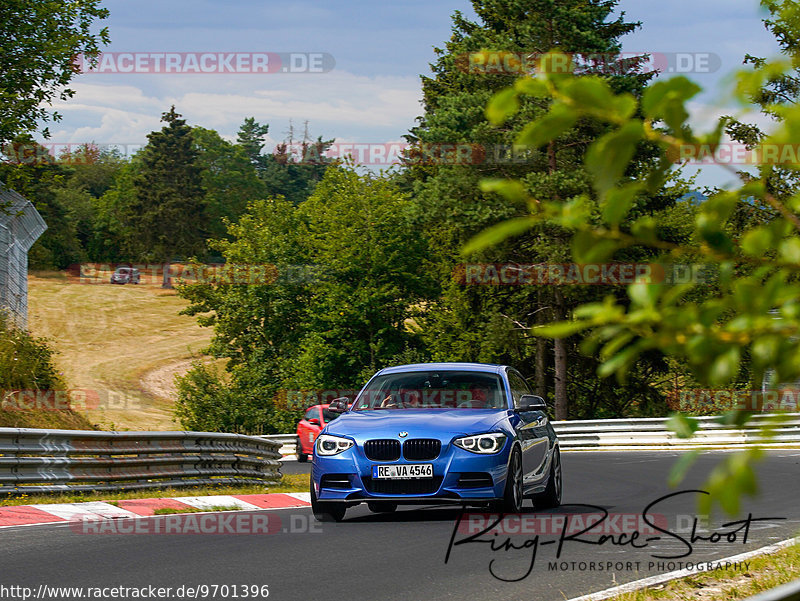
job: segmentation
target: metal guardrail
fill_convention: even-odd
[[[64,492],[69,491],[101,491],[170,488],[204,485],[230,485],[275,483],[281,479],[279,444],[262,438],[226,433],[179,432],[109,432],[0,428],[0,493]]]
[[[741,430],[720,424],[712,417],[696,417],[699,428],[691,439],[682,439],[667,429],[667,418],[644,418],[559,421],[552,422],[562,448],[576,450],[608,449],[629,450],[663,447],[686,448],[691,447],[714,448],[749,445],[778,446],[800,443],[800,413],[784,414],[756,414]],[[296,453],[296,434],[281,434],[260,437],[279,443],[282,456]],[[761,435],[761,428],[768,424],[775,424],[771,437]]]
[[[260,438],[278,443],[280,446],[279,452],[283,455],[292,455],[296,453],[297,434],[280,434],[278,435],[265,435],[260,437]]]
[[[741,428],[719,424],[715,417],[695,417],[699,428],[690,439],[679,438],[674,432],[667,429],[667,418],[643,418],[596,420],[581,420],[552,422],[558,436],[561,447],[566,449],[583,450],[603,448],[629,449],[661,447],[687,448],[691,447],[714,448],[748,445],[780,446],[790,444],[800,444],[800,414],[794,413],[755,415]],[[771,435],[762,435],[762,428],[772,426]]]

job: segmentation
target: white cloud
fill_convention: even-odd
[[[202,75],[169,76],[165,75],[136,75],[128,77],[125,84],[99,82],[100,74],[85,75],[74,83],[75,97],[52,107],[64,115],[64,121],[51,128],[53,141],[79,143],[89,141],[100,143],[145,142],[147,133],[158,128],[161,113],[173,104],[190,124],[215,129],[230,140],[245,117],[254,116],[260,123],[270,123],[272,141],[283,138],[282,131],[290,120],[301,130],[304,120],[310,120],[312,135],[372,141],[388,138],[395,139],[413,125],[414,119],[420,112],[420,83],[417,77],[381,76],[370,77],[335,71],[317,75],[277,75],[255,78],[246,76]],[[140,86],[130,84],[134,77],[142,77]]]

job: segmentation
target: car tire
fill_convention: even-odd
[[[561,503],[563,484],[563,477],[559,449],[556,449],[552,460],[550,473],[545,491],[534,498],[534,504],[537,509],[557,508]]]
[[[374,513],[390,513],[395,512],[398,506],[397,503],[385,502],[379,502],[368,502],[367,504],[370,511]]]
[[[521,512],[523,500],[523,475],[522,470],[521,453],[517,448],[512,450],[512,455],[509,464],[503,498],[492,504],[493,510],[508,514]]]
[[[300,438],[298,435],[296,443],[296,453],[298,462],[305,463],[308,459],[308,455],[302,452],[303,449]]]
[[[315,491],[312,477],[310,487],[310,491],[312,511],[316,519],[321,522],[339,522],[343,520],[347,507],[346,503],[338,502],[328,502],[322,503],[318,502]]]

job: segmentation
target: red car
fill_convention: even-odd
[[[297,457],[299,462],[306,462],[309,455],[313,454],[313,447],[315,439],[326,425],[341,414],[328,411],[329,404],[322,404],[310,407],[306,412],[303,418],[298,422],[297,429]]]

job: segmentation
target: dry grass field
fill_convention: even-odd
[[[176,373],[185,373],[191,360],[210,340],[212,331],[198,326],[194,318],[177,314],[187,303],[173,291],[161,289],[160,282],[144,282],[138,285],[113,285],[109,283],[110,273],[102,273],[95,279],[80,279],[62,272],[42,272],[29,275],[29,328],[34,335],[48,338],[58,353],[56,361],[70,388],[92,391],[104,406],[81,411],[89,421],[104,429],[169,430],[181,429],[172,417],[173,378]]]

